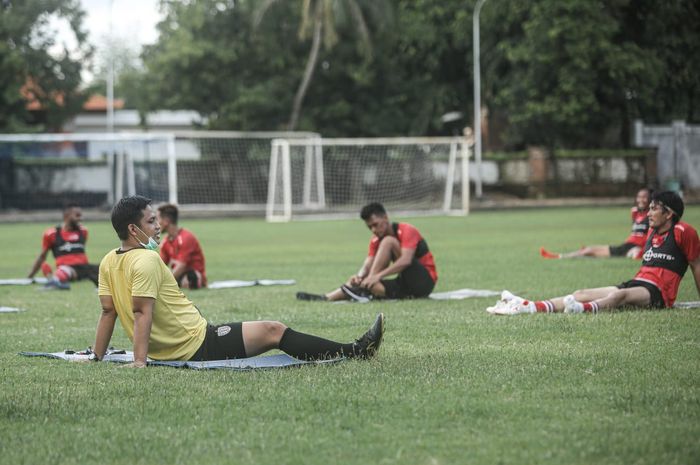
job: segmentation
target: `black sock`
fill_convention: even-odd
[[[344,344],[307,334],[294,331],[287,327],[279,343],[279,349],[296,358],[303,360],[313,360],[334,358],[341,355],[347,357],[351,357],[355,356],[354,343],[350,343]]]

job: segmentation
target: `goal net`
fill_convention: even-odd
[[[268,221],[288,221],[295,217],[309,216],[325,218],[356,216],[363,205],[372,202],[382,202],[389,211],[403,215],[428,214],[467,214],[469,206],[468,160],[470,146],[465,138],[389,138],[333,139],[312,138],[300,139],[278,139],[273,141],[271,150],[266,217]]]

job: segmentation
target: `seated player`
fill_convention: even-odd
[[[369,244],[369,253],[357,274],[349,278],[347,282],[339,288],[324,295],[311,294],[304,292],[296,293],[299,300],[324,300],[333,301],[349,299],[364,302],[374,298],[403,299],[408,298],[423,298],[428,296],[433,290],[438,277],[433,256],[429,249],[426,241],[415,227],[407,223],[391,223],[383,206],[379,203],[372,203],[363,207],[360,215],[373,235]],[[386,276],[397,274],[396,279],[386,279]]]
[[[128,337],[133,343],[134,361],[131,367],[146,367],[147,356],[155,360],[217,360],[252,357],[272,349],[279,349],[294,357],[305,360],[324,359],[340,356],[355,358],[370,358],[376,354],[381,344],[384,330],[384,317],[381,313],[367,332],[354,342],[340,343],[295,331],[280,322],[272,321],[257,321],[219,325],[209,324],[190,300],[180,290],[173,275],[157,253],[160,226],[150,200],[140,196],[122,198],[113,209],[111,218],[112,224],[122,245],[107,254],[100,263],[98,292],[102,310],[97,327],[92,359],[99,361],[104,357],[118,317]]]
[[[98,281],[98,264],[89,264],[85,249],[88,235],[87,229],[81,225],[82,209],[76,204],[67,204],[63,210],[63,223],[49,229],[44,232],[41,251],[32,266],[27,276],[32,279],[40,267],[43,273],[49,280],[45,287],[47,289],[59,289],[66,290],[70,289],[69,281],[77,281],[89,278],[97,287]],[[49,264],[45,262],[47,254],[50,249],[53,254],[57,265],[54,273]]]
[[[601,258],[614,257],[624,257],[640,259],[644,246],[649,226],[649,222],[647,216],[652,191],[646,187],[638,191],[635,202],[636,206],[631,208],[632,228],[631,233],[623,244],[616,246],[601,245],[585,246],[578,250],[567,253],[554,253],[547,251],[543,246],[540,250],[540,253],[543,258],[551,259],[556,258],[568,258],[591,257]]]
[[[667,191],[653,194],[648,214],[650,229],[645,244],[641,268],[632,280],[613,286],[575,291],[572,295],[540,301],[529,301],[505,291],[496,305],[487,309],[490,313],[502,315],[543,312],[590,313],[623,307],[660,308],[672,307],[676,299],[680,283],[688,267],[690,267],[700,296],[700,244],[697,231],[687,223],[680,221],[684,211],[684,204],[681,198],[674,192]]]
[[[160,252],[161,259],[170,267],[177,282],[182,288],[199,289],[207,286],[204,256],[198,240],[193,233],[186,229],[178,227],[178,208],[170,203],[158,207],[158,220],[163,231],[167,233],[167,238],[161,243]]]

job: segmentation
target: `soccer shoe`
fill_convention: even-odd
[[[561,258],[561,255],[559,254],[548,251],[543,247],[541,247],[540,250],[540,254],[543,258],[548,259],[557,259]]]
[[[44,285],[42,289],[45,290],[70,290],[70,284],[67,282],[63,282],[59,281],[56,279],[51,279]]]
[[[583,313],[584,309],[583,308],[583,304],[579,302],[575,299],[573,295],[568,295],[564,297],[564,304],[565,306],[564,313],[570,313],[572,314]]]
[[[373,297],[369,290],[359,287],[342,285],[340,289],[348,298],[356,302],[363,303],[367,303],[371,301]]]
[[[513,294],[507,290],[503,290],[501,294],[501,299],[497,301],[495,305],[486,309],[487,312],[493,314],[505,314],[500,312],[505,312],[509,311],[510,306],[524,302],[524,299]]]
[[[358,358],[372,358],[377,354],[383,338],[384,332],[384,313],[379,313],[376,318],[375,322],[363,336],[355,341],[355,353]]]
[[[298,300],[309,301],[325,301],[327,300],[326,296],[317,294],[313,294],[304,292],[297,292],[296,297]]]

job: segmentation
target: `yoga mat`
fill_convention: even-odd
[[[148,360],[147,365],[152,366],[159,366],[200,370],[207,370],[220,369],[242,371],[256,369],[268,369],[307,365],[317,365],[337,363],[347,359],[342,358],[314,361],[306,361],[297,359],[286,354],[277,354],[250,358],[210,361],[162,361]],[[43,352],[22,352],[18,355],[33,357],[41,357],[65,360],[75,362],[88,362],[89,352],[85,351],[78,352],[70,350],[66,351],[49,353]],[[129,351],[109,349],[102,362],[129,363],[133,361],[133,352]]]
[[[216,281],[211,283],[206,287],[209,289],[219,289],[234,288],[249,287],[258,285],[262,286],[283,285],[292,285],[296,283],[296,281],[292,279],[273,280],[269,279],[260,279],[251,281],[241,280],[234,280]]]
[[[43,284],[47,283],[47,279],[43,277],[39,277],[37,278],[26,278],[4,279],[0,279],[0,285],[24,285],[39,284]]]

